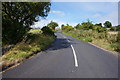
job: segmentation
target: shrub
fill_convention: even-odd
[[[120,44],[120,32],[118,32],[117,38],[117,42],[119,42]]]
[[[115,44],[111,44],[111,47],[116,51],[120,52],[120,45],[117,43],[113,43]]]
[[[71,26],[63,26],[62,29],[63,30],[67,32],[73,30],[73,27]]]
[[[2,36],[2,40],[4,44],[16,44],[16,43],[21,41],[22,40],[24,35],[28,32],[30,28],[24,27],[24,26],[17,23],[14,23],[14,25],[11,21],[5,20],[3,20],[2,26],[3,24],[2,32],[3,32]],[[7,23],[7,24],[6,25],[6,23]],[[9,27],[8,28],[8,26],[9,26]]]
[[[120,26],[119,24],[116,28],[117,31],[120,31]]]
[[[48,35],[54,35],[54,31],[53,33],[52,29],[48,28],[50,27],[45,26],[41,29],[43,32],[43,34]]]
[[[85,40],[84,41],[88,42],[92,42],[92,38],[88,37],[87,37],[83,39]]]
[[[95,30],[100,33],[101,32],[106,32],[108,30],[104,27],[98,26],[95,25],[93,28],[93,30]]]
[[[83,30],[88,30],[93,28],[92,20],[91,22],[88,18],[87,22],[85,22],[81,23],[81,26]]]
[[[107,41],[110,43],[116,43],[117,41],[117,35],[108,35],[107,37]]]
[[[111,31],[115,31],[116,29],[116,27],[111,27],[110,29]]]

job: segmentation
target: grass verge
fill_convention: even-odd
[[[14,47],[15,48],[13,48],[6,53],[6,54],[1,57],[2,68],[3,70],[15,64],[19,63],[33,55],[42,50],[46,48],[55,40],[55,36],[45,35],[41,33],[41,30],[30,30],[28,33],[21,42],[17,43]]]
[[[100,33],[92,31],[83,31],[77,30],[73,30],[71,31],[67,31],[69,32],[62,31],[62,33],[73,37],[81,40],[86,42],[90,42],[94,44],[107,50],[120,52],[120,42],[119,44],[120,40],[120,37],[119,36],[120,34],[117,35],[115,34],[116,35],[112,35],[105,33],[101,32],[103,33]]]

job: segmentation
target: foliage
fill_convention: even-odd
[[[48,35],[54,35],[54,31],[53,33],[52,29],[48,28],[50,27],[45,26],[41,29],[43,32],[43,34]]]
[[[58,25],[58,23],[52,21],[46,26],[50,27],[53,31],[55,31],[55,27],[59,26]]]
[[[119,25],[117,26],[116,27],[116,31],[120,31],[120,25]]]
[[[106,32],[99,32],[95,30],[70,30],[72,31],[67,31],[69,32],[62,31],[63,33],[71,36],[86,42],[91,42],[99,46],[109,50],[112,50],[120,52],[120,34],[119,32],[117,36],[117,34],[113,35],[109,34]]]
[[[112,31],[120,31],[120,25],[112,27],[109,29]]]
[[[117,43],[118,41],[120,46],[120,32],[118,32],[117,39]]]
[[[116,27],[112,27],[111,26],[110,31],[116,31]]]
[[[94,26],[90,20],[86,21],[88,22],[84,22],[80,24],[77,24],[75,27],[75,28],[81,30],[86,30],[93,29],[93,25]]]
[[[64,27],[64,23],[63,25],[62,23],[61,28]]]
[[[39,20],[39,16],[43,17],[44,19],[48,14],[48,13],[50,10],[50,4],[51,6],[50,2],[3,2],[2,5],[2,23],[3,21],[2,26],[3,26],[2,28],[3,36],[2,38],[4,43],[9,44],[14,44],[21,40],[22,40],[23,35],[27,32],[28,32],[30,28],[29,28],[34,22]]]
[[[67,32],[68,31],[70,31],[74,29],[72,26],[63,26],[62,29],[63,30]]]
[[[94,24],[97,26],[101,26],[102,28],[102,23],[98,23],[100,24]]]
[[[86,22],[81,23],[81,29],[86,30],[88,30],[93,28],[93,26],[92,22],[90,22],[89,20]]]
[[[95,25],[93,28],[93,30],[96,30],[98,32],[106,32],[108,30],[104,27],[103,27]]]
[[[107,28],[111,28],[112,27],[112,23],[108,21],[107,20],[104,24],[105,27]]]
[[[112,46],[111,47],[116,51],[120,52],[120,43],[115,43],[110,45]]]
[[[95,25],[93,24],[92,23],[89,19],[87,22],[84,22],[80,24],[78,24],[74,27],[78,30],[92,30],[96,31],[100,33],[101,32],[106,32],[108,30],[104,27],[102,27],[102,23],[96,24]]]
[[[78,23],[75,27],[76,29],[80,29],[81,27],[80,23],[79,25]]]

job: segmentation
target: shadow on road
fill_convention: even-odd
[[[46,50],[55,50],[64,49],[70,47],[70,43],[68,43],[67,39],[59,38],[58,37],[52,45],[51,45],[49,49]]]

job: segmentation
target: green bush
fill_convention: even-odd
[[[2,27],[3,25],[2,29],[2,33],[3,31],[2,36],[2,40],[4,44],[16,44],[16,43],[21,41],[22,40],[24,35],[28,32],[30,28],[26,27],[24,27],[24,26],[19,24],[15,22],[13,23],[9,20],[3,20]],[[6,25],[6,23],[7,23],[7,24]],[[8,28],[8,26],[9,26],[9,27]]]
[[[120,44],[120,32],[118,32],[117,38],[117,42],[119,42]]]
[[[70,31],[74,29],[72,26],[64,26],[63,25],[62,30],[66,32]]]
[[[120,44],[119,43],[115,43],[110,45],[112,46],[111,47],[116,51],[120,52]]]
[[[112,44],[112,43],[116,43],[117,41],[117,35],[109,35],[108,33],[107,37],[107,41]]]
[[[119,31],[118,35],[114,34],[109,34],[107,30],[104,28],[99,26],[95,26],[93,29],[95,30],[81,30],[83,29],[79,30],[81,29],[71,30],[67,32],[63,32],[66,34],[78,39],[82,40],[82,41],[95,43],[97,45],[109,50],[113,50],[119,52],[120,52],[120,33]]]
[[[101,32],[106,32],[108,30],[104,27],[98,26],[95,25],[93,28],[93,30],[95,30],[100,33]]]
[[[119,24],[116,28],[117,31],[120,31],[120,26]]]
[[[92,38],[88,37],[83,37],[82,40],[86,42],[92,42]],[[80,37],[80,39],[81,39],[81,38]]]
[[[53,33],[52,29],[48,28],[50,27],[45,26],[41,29],[43,32],[43,34],[48,35],[54,35],[54,31]]]

